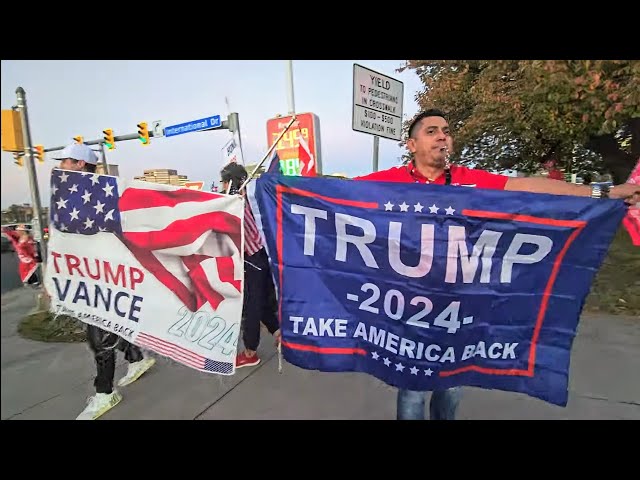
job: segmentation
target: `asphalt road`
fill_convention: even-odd
[[[1,286],[1,293],[3,294],[21,286],[22,284],[18,272],[18,264],[16,254],[12,251],[10,252],[3,252],[1,255],[1,274],[0,278]]]

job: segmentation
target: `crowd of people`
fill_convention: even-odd
[[[409,127],[407,145],[411,158],[407,164],[357,177],[356,181],[412,183],[426,185],[472,186],[478,188],[603,198],[616,198],[634,204],[640,201],[639,185],[623,184],[611,188],[601,185],[576,185],[557,178],[523,177],[509,177],[477,169],[472,169],[448,162],[454,149],[453,137],[444,112],[429,109],[416,116]],[[260,323],[264,325],[278,344],[281,334],[277,316],[276,293],[267,253],[248,201],[246,201],[244,223],[245,234],[244,299],[242,334],[244,346],[236,356],[236,368],[256,366],[261,362],[257,352],[260,341]],[[87,325],[87,338],[94,357],[97,373],[94,384],[97,391],[78,419],[96,419],[119,403],[123,396],[114,388],[115,350],[122,350],[129,364],[127,373],[117,386],[125,386],[136,380],[154,365],[153,358],[145,356],[139,348],[113,333],[106,332],[94,326]],[[3,231],[13,242],[20,261],[20,272],[24,283],[40,281],[32,280],[37,264],[33,239],[24,228],[13,232]],[[61,151],[57,158],[62,169],[95,173],[97,161],[95,153],[87,145],[73,144]],[[455,420],[457,409],[462,397],[462,390],[458,387],[432,393],[429,412],[430,419]],[[426,392],[399,389],[397,396],[397,419],[425,419]],[[223,191],[244,196],[245,192],[239,189],[249,175],[242,165],[230,163],[220,171]]]

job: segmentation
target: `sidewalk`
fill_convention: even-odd
[[[263,362],[256,367],[241,368],[233,377],[214,376],[200,373],[159,356],[157,365],[138,381],[121,390],[125,399],[101,419],[361,419],[395,419],[395,390],[367,374],[325,373],[304,370],[284,362],[282,375],[277,372],[278,363],[271,336],[266,334],[259,351]],[[569,404],[565,409],[520,394],[467,387],[458,413],[461,419],[640,419],[640,320],[632,318],[584,315],[573,347]],[[16,289],[2,296],[1,419],[74,419],[83,408],[86,400],[93,392],[94,367],[92,358],[85,344],[60,344],[37,342],[21,338],[16,331],[19,322],[35,305],[34,291],[27,289]],[[115,378],[124,375],[125,367],[120,354]]]

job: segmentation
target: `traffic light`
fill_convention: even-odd
[[[115,140],[112,129],[105,129],[107,130],[103,130],[104,138],[103,144],[110,150],[116,149],[115,144]]]
[[[142,122],[137,125],[138,129],[139,140],[141,141],[143,145],[148,146],[150,143],[150,139],[149,135],[148,126],[146,122]]]
[[[83,136],[77,136],[73,138],[74,140],[77,144],[83,144]]]
[[[43,145],[37,145],[34,147],[35,153],[35,155],[37,159],[40,163],[44,163],[44,149]]]
[[[228,119],[228,127],[229,131],[233,133],[237,131],[238,131],[239,127],[239,114],[234,112],[229,114]]]
[[[14,163],[19,166],[22,167],[24,166],[24,157],[22,156],[23,154],[22,152],[18,153],[19,152],[15,152],[13,153],[14,159]]]

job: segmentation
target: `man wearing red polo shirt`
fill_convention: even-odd
[[[611,189],[598,185],[577,185],[554,179],[534,177],[515,178],[491,173],[486,171],[448,164],[448,157],[452,149],[452,139],[448,123],[440,110],[427,110],[416,116],[410,126],[408,134],[407,147],[413,158],[408,164],[354,178],[360,180],[447,185],[565,195],[572,195],[599,198],[612,198],[625,199],[626,203],[634,204],[640,201],[640,186],[628,183],[616,186]],[[453,420],[462,394],[459,387],[449,389],[433,392],[430,403],[430,418],[436,420]],[[397,400],[397,417],[399,419],[425,419],[425,392],[421,392],[399,389]]]

